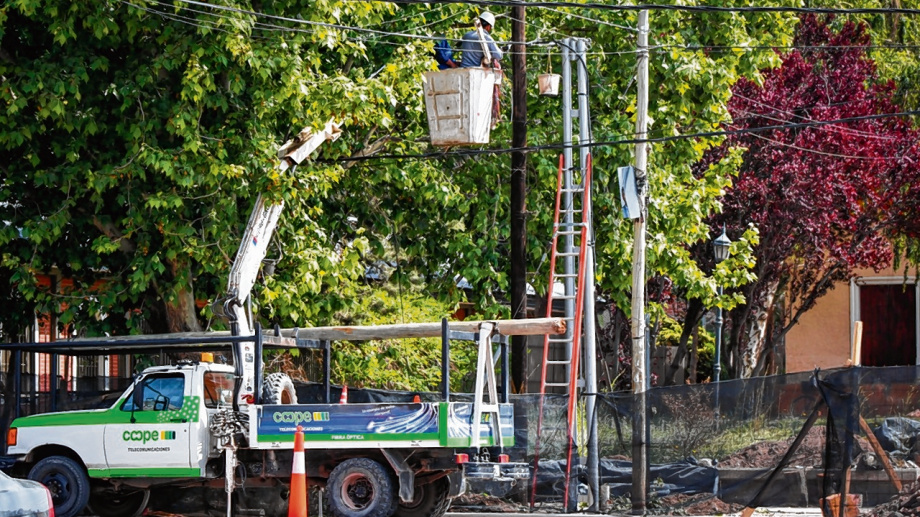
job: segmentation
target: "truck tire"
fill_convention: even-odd
[[[264,378],[262,390],[262,404],[283,404],[288,405],[297,403],[296,391],[293,382],[289,376],[283,373],[271,373]]]
[[[97,488],[91,491],[88,506],[89,511],[94,515],[100,517],[139,517],[146,508],[149,500],[150,494],[149,490],[139,489],[134,490],[116,491],[110,488]]]
[[[446,476],[433,482],[415,487],[413,500],[407,503],[402,502],[402,500],[398,500],[398,506],[393,517],[441,517],[446,513],[451,501],[448,496],[449,488],[449,481]]]
[[[73,517],[83,510],[87,504],[90,493],[90,486],[88,476],[82,465],[70,458],[62,456],[49,456],[36,463],[29,472],[28,478],[44,484],[50,491],[56,517]]]
[[[326,494],[326,502],[334,517],[390,517],[396,508],[397,501],[394,478],[379,462],[365,458],[353,458],[344,461],[333,469],[327,481]]]

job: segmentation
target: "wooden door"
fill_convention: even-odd
[[[915,285],[892,284],[894,285],[860,285],[860,317],[864,324],[861,358],[862,366],[893,366],[917,364],[917,302]]]

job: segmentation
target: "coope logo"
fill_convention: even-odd
[[[125,431],[122,436],[124,441],[140,442],[145,443],[149,441],[171,440],[175,440],[176,436],[175,431],[139,430],[133,431]]]
[[[274,413],[273,418],[274,422],[279,423],[299,424],[305,422],[313,422],[313,414],[310,412],[286,411],[284,412],[278,412]]]

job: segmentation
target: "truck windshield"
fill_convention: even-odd
[[[234,374],[225,372],[206,372],[203,379],[204,385],[204,399],[206,408],[216,408],[222,405],[228,405],[232,404],[232,395],[234,387]]]

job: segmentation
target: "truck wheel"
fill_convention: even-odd
[[[92,490],[89,500],[88,507],[91,513],[99,517],[139,517],[147,506],[150,494],[149,490],[139,489],[135,490],[115,491],[110,489]]]
[[[283,404],[288,405],[297,403],[296,391],[293,382],[289,376],[283,373],[271,373],[264,378],[262,392],[262,402],[265,404]]]
[[[45,485],[51,493],[56,517],[72,517],[82,511],[87,504],[90,493],[90,488],[88,476],[82,466],[72,459],[64,456],[51,456],[41,460],[33,466],[28,476],[31,480],[37,481]]]
[[[448,478],[444,477],[430,483],[414,487],[414,496],[412,501],[405,503],[400,499],[394,517],[441,517],[446,513],[450,503],[450,498],[448,498],[449,484]]]
[[[326,494],[327,504],[335,517],[390,517],[396,508],[396,493],[394,479],[387,470],[376,461],[365,458],[353,458],[344,461],[333,469],[327,481]]]

